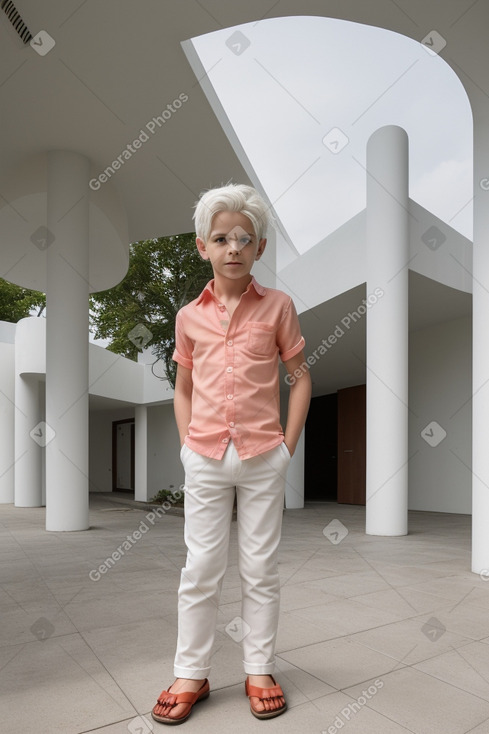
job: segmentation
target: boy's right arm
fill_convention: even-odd
[[[192,376],[192,370],[183,366],[178,363],[176,377],[174,397],[174,411],[180,438],[180,445],[183,445],[185,437],[188,433],[188,428],[191,418],[192,394],[193,383]]]

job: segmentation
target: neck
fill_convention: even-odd
[[[246,290],[252,279],[251,273],[235,281],[225,278],[214,277],[214,292],[217,298],[224,301],[232,299],[238,299]]]

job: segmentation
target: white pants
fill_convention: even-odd
[[[235,492],[237,496],[238,520],[238,564],[242,589],[241,619],[232,626],[237,641],[243,640],[244,668],[246,674],[273,674],[275,644],[278,622],[280,593],[277,556],[283,513],[285,478],[290,455],[284,443],[256,457],[240,460],[231,441],[222,460],[210,459],[195,452],[184,444],[180,455],[185,471],[185,541],[188,549],[186,565],[181,574],[178,608],[178,636],[174,670],[176,677],[194,679],[208,678],[222,583],[227,565],[229,540]]]

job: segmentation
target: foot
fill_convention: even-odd
[[[277,691],[274,691],[275,695],[270,690],[272,697],[266,697],[266,689],[277,689],[277,684],[273,677],[269,675],[248,675],[248,686],[263,689],[263,697],[266,701],[257,696],[249,695],[251,709],[258,714],[265,712],[271,716],[275,715],[274,712],[281,713],[286,710],[286,701],[280,688],[281,695],[276,695]]]
[[[193,705],[189,703],[183,703],[171,704],[163,704],[158,706],[157,714],[159,718],[167,719],[182,719],[187,718]],[[189,693],[196,694],[204,685],[206,679],[197,680],[181,678],[177,678],[168,690],[169,694],[175,695],[183,693]]]

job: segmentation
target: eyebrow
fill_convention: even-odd
[[[227,233],[211,232],[210,237],[227,237],[229,233],[230,232]],[[246,232],[247,235],[251,237],[255,237],[255,234],[253,233]]]

